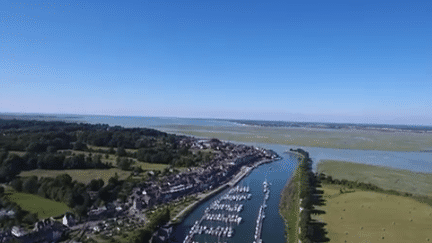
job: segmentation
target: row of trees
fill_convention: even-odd
[[[320,180],[322,183],[329,184],[341,185],[346,187],[350,189],[357,189],[373,191],[385,193],[394,195],[409,196],[409,197],[413,196],[413,194],[406,192],[401,192],[394,190],[391,189],[387,190],[377,186],[371,183],[367,183],[355,181],[351,181],[346,179],[335,179],[334,180],[332,176],[327,176],[326,174],[322,173],[321,172],[318,176]]]
[[[299,178],[300,178],[298,188],[299,192],[300,206],[302,209],[299,215],[299,226],[300,230],[299,239],[303,243],[307,243],[312,242],[313,237],[311,233],[310,227],[311,217],[311,211],[314,209],[313,204],[313,199],[312,197],[314,193],[312,166],[312,161],[309,157],[309,154],[303,150],[299,149],[295,151],[303,155],[298,166],[297,171]]]
[[[14,153],[10,153],[4,150],[0,152],[0,182],[7,182],[11,180],[22,171],[38,169],[63,170],[66,169],[79,169],[102,168],[110,168],[110,165],[103,163],[100,155],[88,156],[82,154],[67,156],[63,154],[55,153],[25,153],[22,157]]]
[[[330,240],[326,236],[327,232],[324,228],[324,224],[315,220],[310,216],[313,214],[321,214],[325,213],[324,211],[315,209],[315,206],[320,206],[324,205],[324,200],[322,197],[323,191],[317,189],[320,185],[320,178],[316,176],[312,171],[312,161],[309,156],[309,153],[301,149],[294,150],[290,150],[302,155],[298,157],[299,162],[296,171],[285,192],[284,193],[288,195],[290,205],[288,207],[288,212],[292,215],[299,212],[296,218],[289,215],[288,222],[290,227],[288,230],[289,234],[288,236],[290,241],[295,241],[299,240],[303,243],[318,242],[326,242]],[[298,235],[298,239],[296,239],[295,235]]]

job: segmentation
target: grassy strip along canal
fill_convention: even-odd
[[[284,218],[286,225],[286,236],[287,242],[295,243],[299,242],[303,243],[316,242],[324,242],[329,240],[325,235],[324,227],[325,223],[314,220],[311,218],[311,214],[324,214],[325,212],[315,209],[315,206],[320,206],[324,205],[324,201],[321,196],[323,192],[316,188],[321,186],[320,183],[319,178],[314,175],[312,171],[312,162],[307,152],[301,149],[291,150],[287,153],[295,154],[298,158],[299,163],[291,179],[283,190],[280,202],[280,215]]]

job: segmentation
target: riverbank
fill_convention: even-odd
[[[300,203],[299,196],[298,184],[300,180],[298,169],[299,171],[298,165],[292,176],[290,180],[288,180],[282,192],[279,204],[279,213],[283,219],[285,224],[285,234],[286,242],[299,242],[298,231],[298,223]],[[285,151],[284,154],[290,154],[296,157],[299,163],[304,156],[298,152],[292,151]],[[289,227],[293,225],[295,227]]]
[[[316,206],[322,206],[324,201],[321,196],[322,192],[318,189],[321,185],[319,180],[312,171],[312,164],[313,162],[309,156],[309,153],[301,149],[291,150],[288,152],[294,152],[297,157],[299,162],[292,178],[283,191],[279,206],[280,214],[284,218],[286,227],[285,232],[287,242],[325,242],[329,240],[323,227],[326,224],[321,221],[311,219],[311,214],[321,214],[326,212],[322,211],[316,210]]]

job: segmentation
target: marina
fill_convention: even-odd
[[[218,237],[217,242],[221,242],[219,238],[230,238],[234,236],[234,232],[233,225],[238,225],[242,223],[242,217],[238,214],[244,209],[244,204],[232,203],[239,201],[246,200],[251,198],[250,190],[249,186],[237,186],[232,188],[225,194],[211,203],[210,205],[205,208],[203,216],[198,220],[195,223],[189,231],[183,242],[186,243],[192,243],[199,242],[194,240],[194,235],[203,235],[203,234],[211,236]],[[221,225],[214,225],[216,224],[223,224]]]
[[[243,220],[239,213],[244,209],[244,204],[234,203],[235,202],[251,199],[252,193],[251,195],[249,186],[245,187],[241,186],[237,186],[232,188],[226,193],[219,198],[213,201],[210,205],[205,208],[203,216],[198,220],[194,224],[189,231],[183,242],[184,243],[192,243],[199,242],[194,240],[195,235],[203,235],[203,234],[211,236],[218,237],[217,242],[221,242],[219,238],[230,238],[234,236],[234,232],[233,225],[240,225]],[[263,183],[263,187],[264,197],[263,202],[259,209],[254,236],[254,243],[259,243],[263,242],[261,238],[263,223],[265,216],[265,209],[267,206],[266,202],[269,198],[270,192],[269,184],[266,179]],[[207,225],[208,222],[213,223],[222,223],[222,225],[212,225],[214,224]]]
[[[285,225],[277,209],[279,204],[280,197],[280,193],[296,165],[296,157],[284,154],[285,158],[269,163],[263,163],[255,167],[234,186],[228,186],[215,195],[207,201],[197,206],[191,214],[184,218],[183,222],[175,226],[173,232],[174,236],[172,242],[208,243],[215,242],[240,243],[265,242],[280,243],[285,242],[284,234],[276,234],[273,232],[283,232]],[[225,222],[205,219],[205,214],[219,215],[237,215],[242,218],[240,223],[234,222]],[[220,228],[216,230],[219,225],[221,228],[232,227],[232,232],[230,235],[222,233],[216,233]],[[274,149],[279,154],[286,150],[285,145],[280,147],[272,145],[270,149]],[[257,222],[261,206],[266,214],[261,214],[261,219]],[[264,193],[264,181],[267,181],[266,192]],[[199,228],[193,226],[199,223]],[[196,232],[190,232],[193,227]],[[201,234],[198,232],[201,228]]]

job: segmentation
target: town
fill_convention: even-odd
[[[168,204],[181,201],[188,197],[192,197],[204,192],[208,192],[224,186],[232,186],[255,167],[261,163],[270,162],[279,158],[275,151],[249,146],[221,141],[217,139],[199,139],[192,137],[183,137],[178,142],[180,147],[186,147],[194,151],[211,151],[214,155],[210,161],[201,165],[188,168],[180,172],[156,176],[152,170],[147,172],[151,179],[138,184],[133,188],[125,201],[117,200],[100,207],[92,206],[87,212],[87,217],[76,219],[73,214],[66,214],[60,219],[50,218],[37,222],[33,230],[29,231],[17,225],[9,231],[3,231],[0,235],[0,242],[7,242],[13,239],[18,239],[22,242],[47,242],[58,241],[79,242],[91,239],[93,235],[97,235],[108,238],[114,235],[140,228],[149,223],[150,219],[146,216],[150,210],[154,210]],[[173,225],[167,224],[153,233],[151,242],[168,242]],[[89,190],[90,199],[98,194]]]

